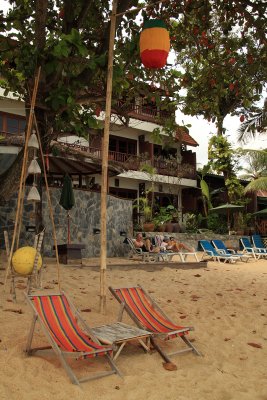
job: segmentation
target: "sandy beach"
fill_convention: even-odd
[[[232,264],[209,262],[207,267],[187,269],[165,267],[161,270],[125,270],[112,267],[107,271],[107,284],[116,287],[142,284],[172,320],[178,324],[195,327],[195,331],[190,333],[190,338],[194,340],[194,344],[203,355],[201,358],[191,353],[171,357],[177,366],[177,371],[168,371],[163,368],[162,360],[158,353],[146,354],[135,342],[126,346],[116,362],[124,377],[113,375],[97,380],[86,382],[79,387],[71,383],[57,358],[27,357],[24,352],[32,316],[32,312],[24,300],[25,278],[17,279],[17,303],[13,303],[9,295],[2,296],[5,271],[0,271],[1,306],[0,313],[0,400],[34,400],[38,399],[107,400],[133,400],[137,399],[160,400],[267,400],[267,259],[253,262]],[[99,313],[99,272],[91,267],[89,261],[84,268],[73,265],[60,265],[60,277],[61,287],[69,296],[81,311],[83,317],[91,327],[116,321],[119,307],[118,303],[108,291],[107,298],[107,314],[103,315]],[[47,260],[43,275],[43,288],[57,289],[57,267],[51,260]],[[73,365],[79,375],[99,365],[86,361],[75,361]],[[47,346],[47,342],[39,329],[35,338],[35,344]],[[164,348],[174,349],[179,344],[179,340],[172,340],[164,344]],[[129,318],[124,318],[124,322],[133,324]]]

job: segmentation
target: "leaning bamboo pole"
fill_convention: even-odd
[[[4,291],[5,289],[8,276],[11,265],[11,262],[13,255],[16,238],[18,231],[19,222],[22,216],[23,198],[25,181],[26,177],[26,169],[28,154],[28,143],[30,135],[32,130],[33,118],[35,105],[39,82],[41,70],[40,66],[35,77],[34,84],[33,93],[31,101],[30,110],[27,128],[25,139],[24,152],[22,168],[22,171],[20,179],[19,190],[18,195],[16,215],[15,220],[14,229],[8,262],[6,270],[4,285]]]
[[[100,310],[103,314],[106,310],[106,275],[107,253],[107,203],[108,181],[108,155],[109,141],[110,119],[111,111],[112,91],[113,69],[113,60],[115,36],[116,20],[117,0],[113,0],[111,17],[110,18],[110,32],[109,41],[108,64],[107,78],[106,97],[105,119],[104,130],[104,134],[102,146],[102,165],[101,188],[101,205],[100,209],[101,231],[101,243],[100,266]]]
[[[48,206],[49,209],[50,221],[51,219],[53,237],[55,249],[57,267],[58,283],[58,287],[60,291],[60,276],[59,259],[57,243],[56,230],[55,226],[53,213],[52,209],[52,205],[50,193],[48,183],[46,169],[44,154],[42,149],[42,145],[41,141],[40,134],[37,122],[36,116],[34,113],[34,121],[36,129],[37,137],[39,145],[39,149],[43,168],[43,171],[46,189]]]

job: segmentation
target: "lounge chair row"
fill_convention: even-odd
[[[127,342],[131,340],[138,340],[145,350],[150,351],[150,342],[154,349],[159,353],[166,363],[170,363],[175,370],[176,365],[171,363],[169,356],[187,351],[191,351],[197,355],[201,354],[188,338],[188,333],[194,328],[176,325],[171,321],[144,289],[140,286],[123,288],[110,288],[111,292],[121,305],[118,323],[94,328],[90,328],[82,318],[78,311],[63,292],[48,294],[43,293],[26,295],[26,299],[33,311],[33,318],[26,349],[27,355],[55,353],[73,383],[77,385],[85,381],[113,374],[121,374],[114,361]],[[98,372],[86,377],[78,378],[67,361],[69,357],[77,359],[95,359],[104,357],[109,364],[111,369]],[[165,340],[178,337],[187,345],[183,348],[171,354],[167,354],[159,344],[160,340]],[[33,348],[32,344],[36,323],[39,322],[50,346],[46,347]],[[121,323],[123,311],[126,311],[137,327],[135,327]]]
[[[247,237],[242,237],[240,240],[244,250],[247,254],[252,254],[255,259],[266,258],[267,256],[267,249],[260,235],[256,234],[255,234],[251,236],[251,240]]]
[[[157,253],[153,252],[145,252],[140,248],[136,248],[134,244],[134,242],[132,238],[127,237],[123,243],[127,243],[130,247],[130,251],[129,256],[130,258],[135,256],[139,257],[142,261],[147,262],[158,262],[163,261],[170,262],[174,256],[179,256],[181,262],[186,262],[186,261],[189,257],[193,257],[196,261],[197,262],[199,262],[199,260],[196,252],[188,252],[184,251],[176,252],[166,251]]]
[[[260,244],[259,240],[262,238],[258,235],[252,235],[253,245],[247,237],[242,237],[240,240],[243,250],[241,251],[237,251],[233,249],[227,247],[222,240],[216,239],[210,241],[206,240],[200,240],[199,244],[203,251],[202,259],[209,258],[219,262],[223,261],[224,262],[234,263],[238,261],[242,261],[247,262],[251,259],[267,258],[267,248],[263,247],[255,247],[256,239],[258,244]]]

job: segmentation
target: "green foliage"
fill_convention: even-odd
[[[238,142],[245,142],[251,138],[255,139],[257,133],[262,134],[266,134],[267,120],[267,99],[266,97],[262,108],[258,107],[253,107],[246,113],[246,119],[244,115],[244,121],[238,130]]]
[[[160,5],[156,4],[142,13],[142,17],[163,18],[167,24],[172,40],[172,47],[181,68],[177,69],[176,65],[160,70],[148,70],[141,65],[139,50],[140,18],[136,18],[139,11],[118,16],[114,54],[113,89],[113,107],[118,99],[124,99],[126,107],[138,94],[145,98],[154,98],[156,106],[173,112],[177,108],[191,115],[203,115],[206,119],[213,118],[219,122],[228,114],[244,112],[258,99],[265,81],[264,70],[264,53],[266,16],[263,2],[254,2],[253,6],[240,0],[233,3],[217,0],[204,2],[198,0],[193,8],[191,2],[164,2]],[[36,9],[36,1],[12,0],[12,7],[5,18],[1,19],[0,63],[1,87],[21,95],[26,100],[32,92],[34,72],[39,65],[42,69],[38,97],[38,105],[45,115],[40,125],[44,125],[44,132],[53,132],[53,137],[64,131],[69,132],[71,125],[75,131],[87,131],[92,124],[81,126],[78,121],[77,114],[89,113],[93,117],[96,104],[105,110],[105,97],[107,70],[107,59],[109,28],[108,21],[112,2],[95,0],[89,2],[84,0],[48,2],[42,1]],[[147,6],[150,2],[145,0],[118,1],[118,8],[121,14],[132,7]],[[174,118],[165,122],[166,132],[172,135],[175,129]],[[186,89],[185,96],[180,95],[182,88]],[[166,97],[162,91],[158,88],[166,88]],[[125,116],[123,107],[117,110]],[[59,123],[62,117],[65,123]]]
[[[246,202],[244,196],[244,189],[236,175],[236,172],[238,168],[240,156],[240,152],[235,152],[227,138],[221,135],[217,136],[213,136],[210,140],[208,150],[209,163],[210,167],[214,170],[219,174],[223,173],[225,180],[225,185],[227,190],[229,202],[240,204],[245,204]]]
[[[204,219],[202,215],[200,214],[190,213],[186,213],[184,214],[185,220],[185,228],[187,232],[189,232],[196,233],[201,226],[202,228],[202,226]]]
[[[207,215],[208,209],[213,207],[212,206],[211,200],[209,187],[207,183],[204,179],[201,179],[200,183],[200,187],[202,192],[203,205],[204,204],[205,215]]]
[[[246,204],[247,201],[244,196],[244,188],[237,177],[233,175],[232,175],[227,179],[225,181],[225,185],[227,189],[229,200],[232,203],[239,204],[241,205]]]
[[[266,65],[264,60],[265,48],[265,41],[262,27],[266,24],[266,17],[257,15],[264,2],[258,2],[257,7],[253,8],[251,19],[248,22],[248,2],[196,2],[194,9],[200,18],[196,18],[191,2],[185,8],[184,15],[178,20],[172,21],[172,30],[171,35],[175,37],[174,46],[177,56],[177,61],[183,68],[183,76],[181,82],[181,86],[186,89],[184,103],[183,112],[192,115],[202,115],[206,120],[211,120],[217,124],[219,134],[224,134],[223,121],[227,114],[246,115],[256,101],[260,98],[266,79]],[[244,6],[244,15],[240,10]]]
[[[240,148],[237,150],[240,155],[242,163],[242,168],[241,172],[244,172],[240,176],[241,178],[250,180],[259,178],[263,176],[267,176],[267,149],[263,150],[259,150],[245,149]]]
[[[217,136],[215,135],[209,140],[208,151],[209,164],[211,168],[219,174],[222,173],[227,172],[227,176],[233,173],[236,164],[233,155],[233,151],[232,147],[227,138],[221,135]]]
[[[165,223],[171,221],[173,217],[167,209],[167,207],[160,207],[159,211],[155,214],[153,218],[153,222],[155,223],[155,228],[158,228]]]
[[[151,177],[151,179],[156,172],[156,170],[151,164],[147,163],[142,163],[141,168],[140,166],[140,171],[144,172],[150,175]]]
[[[243,213],[238,213],[236,216],[234,227],[235,230],[237,231],[241,229],[245,229],[249,227],[253,222],[253,218],[252,214],[248,213],[247,214]]]
[[[209,214],[206,221],[208,229],[213,231],[215,233],[222,234],[226,234],[228,231],[227,222],[226,218],[221,215],[217,214]]]
[[[144,218],[144,222],[151,222],[152,218],[152,210],[148,196],[144,197],[139,197],[139,198],[134,200],[133,203],[133,209],[138,209],[140,214],[143,214]]]

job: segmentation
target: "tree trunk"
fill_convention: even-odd
[[[223,135],[223,125],[224,117],[222,116],[218,117],[217,118],[217,135],[219,136]]]

